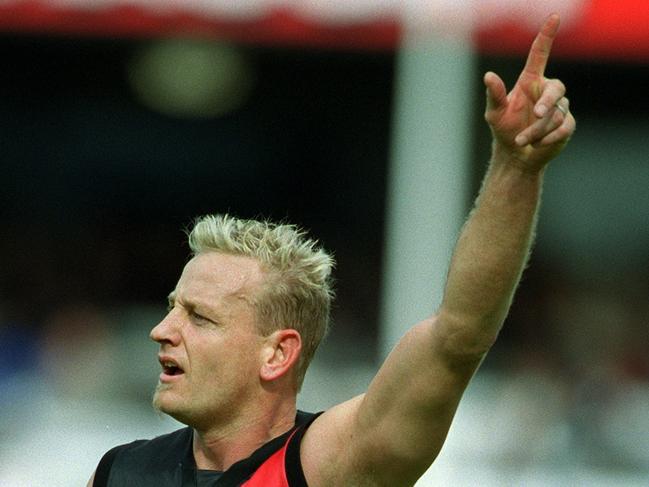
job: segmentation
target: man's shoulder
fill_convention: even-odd
[[[186,460],[191,450],[192,430],[188,426],[167,434],[161,435],[151,439],[143,439],[116,446],[107,452],[101,459],[97,468],[95,485],[108,485],[108,478],[112,479],[110,485],[119,485],[114,482],[123,477],[139,473],[154,472],[176,467],[180,463]]]
[[[184,427],[169,433],[158,436],[151,439],[141,439],[115,447],[110,451],[115,451],[116,455],[127,456],[135,461],[147,461],[152,460],[164,462],[171,459],[180,458],[185,454],[188,447],[191,443],[192,437],[192,429],[188,427]]]
[[[189,440],[191,441],[193,433],[191,427],[184,427],[177,430],[149,439],[140,439],[126,444],[120,445],[117,448],[127,449],[133,451],[145,451],[149,449],[172,448],[175,446],[185,446]]]

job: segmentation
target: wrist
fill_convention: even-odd
[[[492,147],[492,151],[490,163],[490,167],[499,167],[505,170],[510,170],[515,173],[520,173],[522,176],[534,178],[542,178],[549,161],[538,161],[533,158],[529,154],[531,147],[507,147],[494,140]]]

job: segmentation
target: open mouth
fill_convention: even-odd
[[[176,377],[180,375],[184,374],[184,370],[174,361],[169,359],[160,359],[160,362],[162,369],[161,379],[167,379],[171,377]]]
[[[173,376],[183,374],[184,372],[181,368],[176,365],[172,364],[163,364],[163,372],[167,375]]]

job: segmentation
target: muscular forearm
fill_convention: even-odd
[[[461,234],[452,260],[443,301],[435,322],[435,342],[437,347],[455,356],[479,358],[483,356],[495,339],[509,308],[514,292],[527,259],[533,238],[544,170],[547,164],[562,151],[575,129],[575,120],[570,112],[565,87],[561,81],[546,78],[544,72],[559,25],[559,16],[554,14],[549,16],[533,43],[526,64],[513,89],[508,94],[502,78],[492,72],[485,73],[484,80],[487,89],[485,117],[493,135],[494,145],[491,163],[476,205]]]
[[[487,351],[495,339],[508,311],[515,290],[528,257],[533,239],[544,171],[529,171],[522,169],[502,151],[495,147],[490,165],[475,206],[461,233],[452,259],[443,301],[438,315],[451,326],[448,344],[451,352],[459,354],[480,355]]]

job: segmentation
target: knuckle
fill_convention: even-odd
[[[555,78],[549,81],[553,88],[560,92],[565,93],[566,89],[565,85],[564,84],[561,80]]]
[[[557,140],[566,140],[571,136],[572,132],[572,131],[568,126],[564,125],[560,126],[556,131]]]

